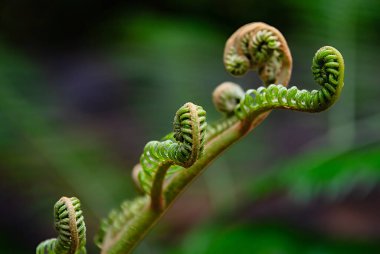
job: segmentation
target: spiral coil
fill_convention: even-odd
[[[290,78],[292,67],[292,57],[286,41],[280,31],[270,25],[260,22],[254,22],[245,25],[236,30],[229,38],[226,43],[224,53],[224,62],[227,72],[235,76],[239,76],[243,75],[249,70],[257,71],[261,79],[266,86],[273,83],[282,84],[286,86]]]
[[[85,248],[86,238],[86,229],[79,199],[72,197],[73,198],[62,197],[54,206],[55,223],[55,227],[59,235],[57,239],[51,239],[44,241],[37,246],[36,253],[39,254],[85,254],[86,252]]]
[[[157,169],[162,165],[178,165],[185,168],[191,166],[200,156],[203,150],[205,133],[207,124],[206,121],[206,113],[202,108],[191,103],[187,103],[177,111],[174,120],[174,133],[173,138],[176,140],[169,138],[163,141],[152,141],[146,144],[142,155],[140,159],[141,168],[138,173],[137,177],[140,185],[145,193],[150,193],[151,186]]]
[[[343,86],[344,66],[343,58],[339,52],[332,47],[327,46],[318,50],[313,58],[312,71],[315,81],[321,86],[321,90],[300,90],[294,86],[289,89],[281,85],[275,85],[273,84],[268,87],[260,87],[257,89],[251,89],[247,91],[242,101],[235,109],[235,113],[239,119],[243,119],[252,114],[276,108],[280,108],[310,112],[318,112],[326,109],[334,103],[339,96]]]
[[[274,50],[279,50],[280,44],[277,37],[270,31],[263,29],[254,34],[252,32],[244,35],[241,41],[241,45],[242,51],[247,58],[252,60],[253,64],[261,64],[267,61],[272,55]]]
[[[320,90],[300,90],[296,87],[286,88],[292,68],[292,60],[286,41],[278,30],[263,23],[254,22],[240,28],[227,40],[224,57],[226,70],[233,75],[242,75],[249,70],[257,70],[265,86],[245,92],[236,84],[229,82],[222,84],[213,92],[213,101],[217,109],[223,113],[223,119],[208,127],[206,121],[206,112],[199,106],[188,102],[178,110],[174,118],[174,132],[167,135],[160,141],[152,141],[147,143],[140,158],[140,162],[133,170],[133,177],[145,194],[133,200],[123,202],[120,208],[112,211],[107,218],[102,221],[100,230],[95,240],[104,253],[129,253],[170,206],[175,199],[193,179],[201,173],[208,164],[227,148],[263,121],[269,112],[261,114],[265,111],[278,108],[312,112],[322,111],[329,107],[339,98],[343,85],[344,67],[343,58],[337,50],[331,47],[322,47],[313,58],[312,71],[316,82],[322,86]],[[36,249],[37,254],[85,254],[86,230],[79,199],[62,197],[55,205],[55,225],[59,234],[58,238],[44,241]],[[191,168],[174,176],[171,182],[165,182],[170,174],[187,167]],[[204,157],[195,164],[202,154],[207,141],[207,150]]]
[[[250,62],[246,55],[239,55],[237,54],[237,50],[235,47],[231,47],[228,53],[225,58],[225,67],[227,71],[231,74],[235,76],[239,76],[243,75],[247,72],[250,67]]]
[[[281,43],[276,35],[272,32],[266,29],[262,29],[254,32],[248,32],[242,35],[242,37],[233,45],[229,48],[225,57],[225,66],[227,71],[234,76],[240,76],[246,73],[250,69],[256,70],[257,69],[261,77],[266,83],[275,81],[281,67],[282,54],[281,51]]]

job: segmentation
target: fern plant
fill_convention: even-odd
[[[37,247],[36,254],[42,254],[46,253],[51,254],[63,254],[67,253],[72,254],[85,254],[86,252],[85,246],[86,240],[86,229],[84,221],[83,213],[80,206],[80,202],[77,198],[73,197],[72,198],[62,197],[54,206],[55,223],[55,227],[59,234],[57,238],[46,240],[40,243]]]
[[[272,109],[287,109],[308,112],[319,112],[325,110],[335,103],[339,97],[344,84],[344,64],[342,56],[335,48],[328,46],[323,47],[316,52],[312,62],[312,71],[315,81],[322,87],[318,90],[301,90],[296,87],[287,88],[292,69],[292,58],[286,41],[281,33],[273,27],[263,23],[250,23],[237,30],[226,42],[224,60],[226,70],[234,76],[241,76],[250,70],[257,71],[263,83],[261,87],[244,92],[240,86],[229,81],[218,86],[213,93],[213,101],[218,111],[222,113],[221,119],[211,124],[206,124],[206,112],[202,107],[189,102],[180,107],[175,114],[173,132],[165,136],[159,141],[152,141],[146,144],[138,164],[133,168],[133,178],[143,194],[134,200],[123,202],[119,208],[111,211],[108,217],[102,221],[100,230],[96,237],[96,243],[104,254],[130,253],[168,209],[175,200],[186,188],[217,156],[248,133],[266,118]],[[63,229],[57,227],[60,234],[57,240],[49,240],[41,244],[37,249],[37,253],[84,253],[84,239],[78,241],[74,232],[84,232],[84,224],[76,223],[77,229],[73,228],[71,222],[67,225],[67,213],[71,219],[69,208],[58,208],[58,212],[62,209],[65,216],[58,215],[56,221],[64,220]],[[81,212],[78,220],[82,221]]]

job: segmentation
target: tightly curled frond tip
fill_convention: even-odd
[[[207,124],[206,121],[206,113],[201,106],[198,106],[192,103],[187,103],[178,109],[175,115],[173,124],[174,128],[173,141],[171,138],[163,141],[150,141],[145,147],[142,155],[140,159],[140,163],[141,167],[136,167],[138,181],[140,185],[145,192],[149,193],[157,170],[164,165],[170,166],[177,165],[185,168],[190,166],[202,155],[204,144],[204,138]]]
[[[54,207],[55,223],[55,227],[58,233],[58,237],[54,239],[47,240],[39,244],[36,251],[37,254],[45,254],[46,252],[50,254],[82,254],[86,253],[85,247],[86,239],[86,229],[79,199],[75,197],[68,198],[63,196],[59,201],[57,201]]]
[[[235,113],[239,119],[243,119],[250,115],[261,113],[265,111],[277,108],[288,109],[309,112],[319,112],[325,110],[335,103],[339,96],[344,85],[343,81],[344,75],[344,63],[340,52],[332,47],[326,46],[318,50],[313,58],[312,67],[312,71],[315,81],[322,87],[318,90],[301,90],[294,86],[290,88],[280,85],[273,84],[268,87],[260,87],[257,89],[251,89],[247,91],[242,101],[235,109]]]

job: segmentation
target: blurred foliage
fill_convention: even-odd
[[[305,202],[309,202],[314,198],[322,196],[332,201],[343,199],[349,194],[353,192],[364,197],[374,189],[380,182],[380,147],[379,142],[368,146],[358,148],[343,152],[338,152],[327,149],[293,158],[286,163],[281,165],[280,169],[271,171],[261,175],[250,183],[250,193],[255,199],[280,190],[287,191],[295,199]]]
[[[170,123],[177,107],[190,100],[205,107],[210,122],[217,118],[210,99],[212,90],[222,81],[234,80],[246,88],[260,84],[255,74],[237,80],[227,75],[222,64],[222,56],[225,40],[238,27],[251,21],[263,21],[278,28],[286,37],[294,58],[294,71],[291,84],[312,89],[314,85],[310,71],[310,62],[314,50],[328,43],[342,51],[346,64],[346,85],[339,103],[326,113],[311,115],[289,112],[275,112],[253,133],[237,144],[215,163],[185,196],[136,253],[169,253],[166,243],[180,247],[172,247],[170,253],[379,253],[379,232],[375,231],[367,242],[359,242],[359,234],[347,239],[336,240],[333,235],[317,235],[312,228],[294,229],[279,219],[275,222],[259,224],[255,221],[235,224],[235,219],[242,216],[241,203],[265,203],[273,195],[286,193],[289,199],[309,204],[322,196],[331,203],[352,199],[352,193],[364,201],[379,186],[380,158],[380,124],[378,95],[380,91],[377,75],[380,36],[378,32],[380,2],[375,0],[259,1],[238,0],[233,3],[216,1],[168,1],[154,2],[96,1],[35,2],[7,0],[1,2],[0,37],[0,201],[0,246],[3,253],[30,253],[41,239],[54,235],[51,216],[53,204],[62,195],[76,196],[81,199],[89,232],[89,253],[95,252],[91,239],[98,226],[99,219],[123,199],[134,196],[130,172],[146,142],[160,137],[171,131]],[[201,215],[187,213],[202,200],[206,200],[197,207]],[[201,224],[210,217],[218,217],[206,226]],[[226,220],[222,215],[234,215],[234,220]],[[287,200],[286,207],[293,207],[293,203]],[[370,207],[378,212],[375,201]],[[372,219],[372,224],[377,225],[378,219]]]
[[[225,254],[230,253],[248,254],[249,253],[272,254],[341,254],[368,253],[376,253],[380,250],[380,246],[359,241],[346,241],[327,239],[315,234],[303,232],[292,228],[286,225],[265,223],[257,224],[238,223],[228,227],[218,226],[216,225],[204,227],[191,233],[181,247],[171,251],[170,254],[179,254],[202,253],[206,254],[217,253]]]
[[[249,204],[257,202],[261,203],[266,199],[272,199],[274,195],[286,195],[293,205],[303,207],[308,206],[316,200],[320,200],[318,205],[313,205],[305,211],[311,215],[301,218],[286,219],[286,215],[281,215],[281,207],[275,205],[268,208],[257,205],[250,209],[263,214],[267,210],[267,215],[248,217],[250,213],[245,204],[237,210],[224,213],[217,219],[198,225],[192,232],[188,233],[181,246],[174,247],[169,253],[265,253],[321,253],[325,254],[340,253],[378,253],[380,249],[378,242],[379,235],[368,234],[366,227],[371,227],[377,231],[376,226],[365,225],[368,221],[362,220],[359,225],[349,217],[338,223],[353,223],[345,229],[351,233],[330,233],[331,226],[326,218],[321,220],[320,215],[314,209],[321,209],[324,205],[341,204],[350,199],[365,201],[370,194],[377,191],[380,181],[380,147],[378,142],[372,143],[344,151],[339,151],[329,148],[304,154],[290,159],[286,162],[256,176],[246,181],[247,187],[244,193],[248,194],[241,203]],[[373,219],[379,216],[368,216],[377,213],[378,205],[363,205],[362,216]],[[289,218],[300,216],[294,210]],[[319,225],[319,229],[315,228],[315,223],[328,223],[324,225]],[[297,225],[300,221],[308,227]],[[379,220],[371,222],[379,226]],[[289,213],[285,207],[284,214]],[[363,229],[363,234],[357,235]],[[310,218],[317,221],[310,222]],[[369,198],[368,203],[373,202]],[[338,219],[332,217],[332,221]],[[352,237],[352,229],[355,233]],[[379,199],[376,195],[374,200]],[[231,217],[231,213],[236,215]],[[225,221],[221,225],[220,221]]]
[[[1,198],[9,204],[8,208],[3,215],[7,218],[20,209],[20,217],[16,217],[21,224],[32,217],[36,222],[48,219],[46,223],[52,224],[51,202],[55,202],[55,198],[63,195],[82,196],[86,201],[86,216],[89,220],[90,228],[98,227],[90,224],[96,221],[107,211],[110,206],[125,198],[125,193],[131,192],[131,188],[124,184],[127,180],[124,174],[114,169],[119,166],[113,161],[111,156],[104,154],[104,150],[100,143],[83,134],[78,137],[78,133],[63,128],[58,119],[51,115],[55,110],[40,104],[41,94],[37,94],[33,86],[41,82],[41,77],[35,66],[31,65],[27,60],[12,54],[3,46],[0,50],[5,62],[1,62],[0,73],[1,84],[8,84],[0,86],[0,117],[2,124],[0,131],[0,150],[1,170],[0,175],[2,180],[1,189],[3,190]],[[18,228],[10,227],[10,232],[26,239],[35,231],[33,227],[27,226],[25,232],[19,233]],[[13,203],[20,202],[29,209],[23,209]],[[12,221],[2,220],[4,224],[12,225]],[[21,67],[23,69],[22,76],[18,75]],[[41,209],[46,210],[46,213],[40,213]],[[26,87],[25,80],[30,80]],[[48,120],[42,115],[49,116]],[[17,249],[12,252],[17,253]]]

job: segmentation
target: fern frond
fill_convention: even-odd
[[[163,141],[151,141],[147,143],[140,159],[141,168],[138,169],[138,181],[144,191],[149,194],[151,190],[154,180],[159,168],[164,167],[167,169],[174,164],[185,168],[191,166],[201,155],[203,150],[205,133],[207,125],[206,120],[206,113],[202,108],[191,103],[187,103],[177,111],[174,120],[174,133],[173,135],[174,141],[170,138]]]
[[[138,197],[133,200],[127,200],[122,203],[118,209],[115,209],[110,212],[107,218],[103,219],[101,222],[100,230],[95,237],[95,242],[97,246],[101,247],[106,234],[109,234],[108,237],[113,238],[117,238],[117,236],[122,230],[125,227],[148,206],[149,200],[148,195]]]
[[[79,199],[73,197],[71,198],[63,197],[54,205],[55,227],[58,233],[59,234],[57,238],[51,239],[44,241],[38,245],[36,250],[36,254],[85,254],[86,252],[85,246],[86,242],[86,229],[84,221],[83,212],[82,212]]]
[[[260,77],[266,85],[279,82],[284,83],[289,81],[292,67],[292,60],[290,52],[285,39],[278,30],[264,23],[256,22],[245,25],[240,28],[227,40],[224,55],[224,62],[226,70],[231,74],[235,76],[239,76],[243,75],[249,70],[258,71]]]
[[[223,114],[223,118],[208,125],[206,133],[206,143],[211,141],[215,137],[230,127],[238,121],[234,114],[234,109],[240,102],[244,97],[244,91],[239,85],[232,82],[224,82],[215,88],[214,92],[213,90],[212,98],[214,105],[218,111],[219,111]]]
[[[112,213],[103,223],[98,239],[98,243],[102,250],[102,254],[130,253],[136,245],[167,210],[174,201],[186,188],[213,160],[229,147],[243,137],[264,120],[269,113],[271,109],[280,108],[314,112],[322,111],[332,105],[338,98],[343,85],[343,59],[338,51],[330,47],[325,47],[318,51],[313,61],[313,73],[318,84],[322,85],[322,89],[318,91],[299,90],[295,88],[286,89],[292,69],[292,58],[285,39],[277,29],[263,23],[252,23],[239,28],[226,42],[224,60],[227,71],[233,75],[242,75],[249,70],[257,71],[265,86],[254,90],[249,90],[245,93],[238,85],[231,83],[224,83],[215,90],[213,100],[216,107],[223,115],[222,119],[207,127],[206,120],[206,113],[202,108],[191,103],[187,103],[177,111],[174,121],[174,132],[167,135],[160,141],[151,141],[145,147],[140,159],[140,164],[136,165],[133,171],[133,177],[141,188],[145,196],[130,202],[124,203],[124,207]],[[139,213],[134,213],[132,207],[138,207]],[[169,175],[173,176],[168,180]]]
[[[321,86],[321,90],[300,90],[296,87],[287,88],[282,85],[275,85],[273,84],[268,87],[260,87],[257,89],[251,89],[247,91],[244,98],[236,108],[235,113],[239,119],[244,119],[250,116],[259,114],[265,111],[278,108],[309,112],[319,112],[325,110],[333,104],[339,97],[344,84],[344,65],[343,58],[338,50],[332,47],[326,46],[318,50],[313,58],[312,71],[315,81]]]

